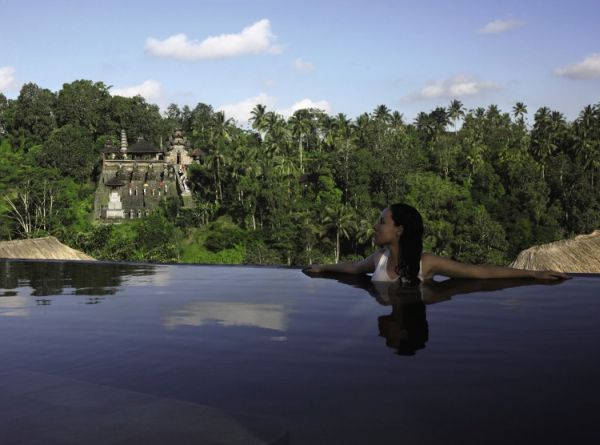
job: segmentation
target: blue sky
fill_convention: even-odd
[[[243,123],[257,101],[286,115],[303,106],[316,106],[334,114],[342,112],[353,118],[383,103],[411,120],[420,111],[428,111],[457,97],[468,108],[493,104],[508,112],[517,100],[526,103],[531,116],[540,105],[559,110],[572,120],[585,105],[600,103],[600,2],[596,0],[546,1],[352,1],[215,0],[127,2],[123,1],[0,1],[0,91],[10,98],[16,98],[21,84],[31,81],[54,92],[75,79],[88,79],[112,85],[112,94],[130,95],[140,93],[163,108],[170,103],[194,106],[199,102],[207,103]]]

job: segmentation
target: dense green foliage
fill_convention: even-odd
[[[600,105],[585,107],[575,121],[568,123],[561,113],[544,107],[536,111],[528,126],[526,119],[527,107],[517,102],[510,114],[499,110],[496,105],[466,111],[459,101],[419,114],[412,124],[383,105],[352,120],[343,114],[332,116],[318,110],[299,110],[287,119],[259,104],[254,108],[249,126],[239,126],[202,102],[192,109],[171,104],[162,117],[157,106],[146,103],[143,98],[112,97],[104,83],[78,79],[55,93],[31,83],[24,85],[18,98],[10,101],[0,94],[0,240],[53,234],[66,243],[99,258],[119,260],[220,263],[303,264],[361,257],[373,252],[372,227],[379,211],[391,202],[407,202],[420,210],[425,220],[425,250],[470,262],[506,263],[523,248],[600,228]],[[157,146],[177,128],[182,128],[194,147],[203,150],[202,162],[190,167],[195,208],[182,208],[180,202],[171,200],[146,219],[107,225],[90,220],[94,189],[100,166],[100,149],[107,139],[117,142],[121,127],[134,139],[141,135]]]

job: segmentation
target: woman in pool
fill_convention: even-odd
[[[553,271],[531,271],[491,265],[474,265],[462,263],[427,253],[422,252],[423,223],[420,213],[414,208],[405,204],[394,204],[383,210],[375,227],[374,243],[383,248],[363,260],[325,265],[313,265],[303,270],[314,273],[335,272],[358,274],[373,273],[371,281],[394,281],[399,280],[404,284],[417,284],[421,281],[431,280],[434,275],[442,275],[453,278],[473,278],[477,279],[496,278],[532,278],[548,280],[564,279],[571,278],[564,273]]]

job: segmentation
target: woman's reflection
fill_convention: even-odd
[[[396,285],[397,289],[387,289],[384,299],[378,285],[370,292],[379,303],[392,306],[392,313],[378,317],[378,323],[379,335],[385,338],[387,346],[396,350],[398,355],[414,355],[416,351],[424,348],[429,336],[428,324],[426,317],[426,308],[421,296],[420,288],[407,289]]]
[[[398,355],[413,355],[419,350],[424,348],[429,338],[429,332],[425,306],[449,300],[454,296],[478,292],[490,292],[507,288],[531,285],[557,285],[562,282],[542,282],[538,280],[521,278],[485,279],[463,279],[453,278],[442,281],[428,280],[417,286],[403,286],[397,282],[372,282],[369,275],[335,274],[324,274],[314,275],[305,271],[308,276],[336,280],[342,283],[366,290],[380,305],[393,307],[391,313],[379,316],[377,322],[380,336],[385,338],[387,346],[394,349]]]

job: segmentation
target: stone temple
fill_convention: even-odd
[[[189,142],[180,130],[175,130],[163,149],[154,146],[140,137],[135,144],[128,146],[126,131],[122,129],[120,147],[115,147],[110,141],[105,145],[102,156],[102,168],[94,203],[94,217],[106,221],[141,218],[150,214],[159,204],[162,199],[172,197],[180,200],[185,208],[193,204],[190,186],[187,176],[187,169],[190,164],[199,162],[202,152],[198,149],[192,150]]]

